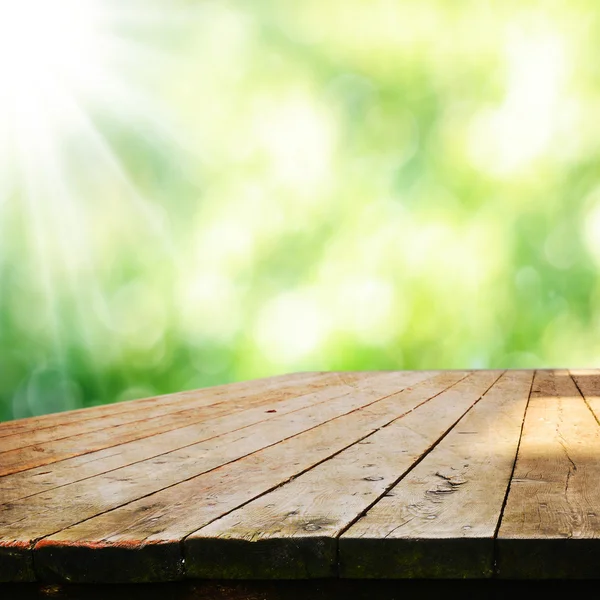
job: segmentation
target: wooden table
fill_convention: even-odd
[[[14,421],[0,424],[0,581],[94,583],[196,580],[474,578],[527,579],[600,577],[600,371],[476,371],[318,372],[294,374]]]

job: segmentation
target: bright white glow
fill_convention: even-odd
[[[3,118],[5,125],[10,123],[19,130],[19,136],[26,129],[32,130],[35,126],[53,127],[66,118],[67,108],[61,100],[66,96],[76,96],[84,94],[95,81],[103,66],[103,51],[98,28],[101,21],[98,2],[88,0],[54,0],[50,2],[43,0],[0,0],[0,112],[11,119]],[[26,126],[25,122],[33,118],[34,122]]]
[[[338,325],[341,329],[351,331],[366,343],[381,344],[387,342],[404,329],[406,313],[406,308],[401,298],[396,298],[394,294],[394,287],[391,281],[367,275],[363,277],[353,277],[341,282],[338,288],[338,299],[335,312]]]
[[[276,297],[265,306],[259,317],[256,332],[256,338],[260,348],[264,354],[273,364],[288,365],[308,357],[325,339],[328,333],[329,324],[322,307],[311,291],[295,291],[284,293]]]
[[[143,199],[107,140],[97,128],[95,118],[98,114],[133,127],[150,124],[143,133],[153,136],[164,124],[151,99],[141,88],[136,89],[145,66],[152,65],[153,72],[159,72],[161,53],[136,40],[142,20],[145,28],[163,25],[177,10],[167,12],[165,0],[0,0],[0,210],[0,252],[0,261],[11,247],[10,223],[3,215],[17,215],[25,230],[19,255],[24,265],[35,270],[34,289],[45,300],[36,311],[39,339],[48,338],[53,345],[53,359],[58,365],[65,364],[65,332],[68,326],[77,326],[81,341],[92,352],[100,343],[94,336],[108,323],[114,330],[127,334],[137,349],[160,351],[157,341],[164,324],[163,306],[147,302],[135,315],[155,322],[156,327],[138,327],[135,320],[123,307],[130,296],[139,299],[139,288],[131,288],[108,303],[99,285],[98,247],[106,238],[100,231],[115,233],[114,223],[127,223],[127,232],[131,240],[141,229],[169,253],[171,249],[156,209]],[[31,327],[31,311],[22,312],[25,326]]]
[[[239,300],[242,291],[236,286],[232,277],[228,277],[218,270],[211,271],[205,264],[191,266],[188,275],[180,280],[180,290],[178,294],[178,309],[180,313],[180,321],[184,328],[183,334],[193,341],[205,341],[209,339],[227,342],[239,332],[243,307]]]
[[[333,150],[333,143],[330,123],[326,115],[322,113],[312,104],[310,99],[301,97],[283,101],[279,106],[261,106],[257,127],[257,133],[271,159],[275,177],[281,182],[293,186],[300,186],[308,192],[316,185],[323,185],[331,168],[330,163]]]
[[[506,49],[507,91],[503,104],[496,110],[480,113],[474,121],[470,134],[470,148],[473,161],[483,168],[498,175],[510,174],[529,164],[548,150],[567,113],[563,94],[567,75],[567,61],[564,40],[556,33],[549,31],[527,31],[516,28],[509,35]]]
[[[87,1],[63,0],[54,0],[50,2],[43,0],[20,0],[16,2],[5,0],[0,5],[0,68],[4,85],[18,82],[24,85],[35,84],[32,76],[47,77],[65,77],[70,81],[75,80],[87,71],[86,66],[100,49],[95,43],[94,19],[97,11],[95,3]]]
[[[204,263],[209,256],[209,262],[213,264],[217,263],[224,266],[246,265],[253,257],[255,240],[252,229],[252,223],[240,220],[234,220],[230,218],[219,220],[207,228],[198,243],[197,252],[198,260]]]

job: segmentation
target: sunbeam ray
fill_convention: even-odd
[[[172,262],[174,267],[178,269],[182,268],[179,262],[179,257],[170,234],[166,226],[165,219],[161,218],[158,210],[142,197],[134,183],[125,171],[104,137],[98,131],[87,115],[75,103],[70,101],[71,116],[77,120],[78,128],[85,137],[88,148],[96,153],[101,163],[112,176],[124,186],[130,199],[141,216],[147,223],[162,245]]]
[[[45,163],[42,156],[49,152],[43,148],[49,142],[49,137],[42,135],[34,135],[29,131],[15,130],[17,161],[20,178],[20,191],[25,201],[28,221],[31,225],[31,233],[35,259],[35,276],[41,280],[41,286],[47,306],[38,308],[41,312],[45,308],[47,322],[50,328],[50,342],[54,361],[59,365],[65,365],[64,345],[62,339],[61,324],[58,316],[60,313],[55,281],[52,276],[49,260],[50,253],[49,248],[50,239],[48,234],[47,203],[43,202],[46,197],[44,182],[46,178]],[[43,132],[43,124],[38,123],[35,128],[39,134]],[[28,140],[26,145],[23,140]]]
[[[106,222],[98,235],[98,219],[109,203],[106,192],[95,184],[101,180],[111,196],[113,217],[128,235],[119,235],[114,253],[123,252],[134,258],[141,243],[154,247],[170,261],[174,274],[183,271],[164,212],[147,200],[94,119],[99,114],[161,149],[170,143],[178,144],[176,129],[153,92],[153,77],[173,64],[154,37],[151,45],[144,38],[144,32],[153,34],[182,26],[180,6],[160,0],[123,3],[107,0],[57,0],[51,4],[41,0],[23,0],[17,3],[0,0],[0,248],[8,249],[5,218],[9,205],[26,234],[21,244],[20,262],[10,265],[11,272],[26,272],[29,262],[31,271],[22,278],[28,282],[27,296],[37,299],[20,310],[33,310],[39,333],[39,353],[29,359],[31,377],[50,364],[62,381],[69,382],[71,362],[67,355],[78,350],[78,361],[84,361],[97,396],[106,400],[108,387],[101,376],[98,361],[111,334],[114,338],[113,314],[107,303],[106,258],[101,252],[110,232]],[[122,345],[112,344],[109,358],[104,359],[120,382],[128,382]],[[0,293],[3,281],[2,271],[6,252],[0,254]],[[19,409],[19,416],[26,416],[31,407]],[[23,383],[27,403],[28,378]]]

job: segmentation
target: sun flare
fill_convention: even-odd
[[[63,381],[68,381],[66,332],[77,331],[84,351],[93,366],[94,331],[114,330],[117,319],[111,308],[110,291],[102,285],[101,276],[106,253],[103,243],[121,236],[120,252],[130,252],[135,244],[157,243],[159,247],[170,246],[169,234],[158,226],[157,206],[144,196],[133,173],[106,133],[114,122],[132,139],[141,132],[147,138],[168,128],[155,97],[144,85],[142,74],[152,71],[160,72],[161,43],[146,44],[143,36],[161,31],[177,11],[166,12],[166,0],[51,0],[0,0],[0,272],[7,263],[31,282],[28,292],[31,298],[26,319],[37,326],[37,338],[52,348],[49,360],[38,368],[55,370]],[[127,234],[123,236],[119,224],[126,224]],[[0,294],[11,294],[8,288],[0,288]]]
[[[141,123],[147,136],[164,125],[151,93],[141,88],[137,77],[150,63],[157,70],[156,50],[141,43],[131,33],[132,29],[168,22],[164,0],[120,3],[113,0],[0,0],[0,183],[0,209],[8,196],[12,196],[29,221],[28,237],[35,238],[32,247],[46,267],[51,266],[54,245],[64,247],[57,254],[69,253],[64,243],[76,243],[70,257],[58,256],[56,263],[72,262],[86,254],[77,233],[86,229],[86,217],[96,196],[98,179],[117,181],[122,191],[121,206],[124,211],[127,204],[142,212],[142,220],[152,220],[151,210],[147,208],[119,155],[113,149],[97,119],[114,120],[132,130]],[[44,231],[36,230],[36,223],[43,223]]]
[[[106,47],[102,34],[102,17],[101,4],[95,1],[57,0],[46,2],[42,0],[1,0],[0,5],[0,112],[3,116],[4,135],[19,137],[19,143],[23,143],[22,135],[33,135],[39,127],[48,128],[60,127],[67,118],[70,101],[84,101],[86,95],[93,94],[100,80],[99,75],[106,70]]]

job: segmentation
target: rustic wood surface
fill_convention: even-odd
[[[524,423],[521,447],[498,537],[499,570],[506,578],[535,577],[543,576],[581,578],[598,577],[600,524],[600,429],[597,415],[579,391],[592,395],[595,389],[592,383],[583,376],[574,375],[578,388],[568,373],[552,374],[538,371],[535,378],[527,415]]]
[[[599,577],[600,555],[600,370],[475,371],[319,372],[294,374],[8,422],[0,424],[0,582],[87,583],[170,582],[188,578],[222,580],[481,578],[527,579]]]
[[[416,467],[361,519],[343,535],[340,541],[340,561],[343,575],[349,577],[388,577],[393,573],[407,577],[479,577],[493,575],[493,540],[510,480],[532,379],[532,372],[507,372]]]

